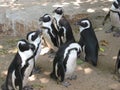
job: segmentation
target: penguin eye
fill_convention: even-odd
[[[84,22],[82,23],[81,24],[82,27],[87,27],[88,25],[88,23]]]
[[[32,41],[34,41],[37,37],[39,35],[36,34],[34,35],[32,35]]]

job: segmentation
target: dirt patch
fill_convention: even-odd
[[[115,79],[115,75],[113,73],[115,65],[117,53],[120,48],[120,38],[117,38],[113,37],[113,33],[107,34],[104,31],[110,28],[110,23],[108,20],[104,27],[102,24],[103,18],[105,14],[104,12],[95,12],[97,13],[87,14],[89,13],[82,14],[78,14],[71,16],[73,17],[68,16],[68,18],[70,21],[73,29],[74,35],[76,40],[79,40],[79,34],[78,27],[74,26],[73,23],[78,19],[82,17],[87,17],[92,21],[94,29],[98,39],[101,50],[99,53],[99,57],[98,66],[96,67],[91,66],[91,64],[83,62],[79,62],[75,72],[77,76],[77,79],[75,80],[70,81],[71,84],[72,85],[67,88],[57,84],[56,82],[49,77],[49,75],[52,70],[52,62],[53,58],[49,58],[48,55],[40,56],[38,60],[37,65],[40,69],[41,67],[41,72],[38,74],[33,75],[30,79],[28,84],[31,85],[33,85],[34,89],[35,90],[91,90],[120,90],[120,83]],[[6,73],[9,66],[16,52],[16,45],[18,40],[26,37],[23,35],[14,37],[4,33],[5,34],[1,33],[0,36],[0,84],[1,86],[6,77]],[[80,61],[80,57],[78,60],[78,62]]]

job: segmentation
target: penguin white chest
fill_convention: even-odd
[[[111,10],[110,15],[110,17],[112,26],[118,27],[119,29],[120,25],[120,18],[118,14],[119,13],[112,12]]]
[[[57,46],[56,48],[53,43],[49,34],[48,35],[48,30],[46,30],[43,32],[43,36],[49,48],[50,48],[56,51],[57,50]]]
[[[72,75],[75,70],[76,66],[77,54],[78,53],[74,50],[72,50],[69,55],[68,60],[66,66],[66,76]]]
[[[30,75],[34,67],[34,60],[32,59],[30,60],[29,60],[28,64],[29,62],[29,64],[25,71],[23,81],[23,86],[25,86],[27,84],[28,78]]]

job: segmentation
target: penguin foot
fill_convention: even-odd
[[[70,86],[71,84],[68,82],[62,82],[62,85],[66,87]]]
[[[67,78],[67,79],[72,80],[76,80],[77,79],[77,75],[72,75],[72,76]]]
[[[41,72],[40,67],[36,67],[33,69],[33,73],[36,74],[40,73]]]
[[[115,33],[112,35],[115,37],[120,37],[120,31],[119,31]]]
[[[109,29],[111,30],[106,30],[105,33],[109,33],[113,32],[113,29]]]
[[[31,85],[30,86],[26,86],[21,90],[33,90],[33,86]]]
[[[1,86],[1,90],[6,90],[5,84],[2,84]]]

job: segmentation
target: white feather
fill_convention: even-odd
[[[82,20],[82,23],[86,23],[89,24],[85,27],[80,26],[80,32],[81,32],[86,29],[89,28],[90,28],[90,22],[88,20],[84,20],[83,22]]]
[[[78,48],[76,49],[82,51],[81,46],[77,43],[73,43],[71,44],[65,49],[64,58],[67,56],[68,50],[72,49],[73,48]]]
[[[14,89],[16,89],[15,84],[15,80],[16,78],[15,73],[15,69],[12,74],[12,84]]]
[[[66,78],[72,75],[75,70],[76,66],[77,54],[76,50],[72,50],[69,55],[66,66],[66,70],[67,68],[65,75]]]
[[[46,29],[44,29],[43,32],[43,36],[49,48],[53,49],[53,50],[57,51],[57,47],[54,46],[53,42],[52,42],[50,37],[48,33],[47,34],[48,30]]]

